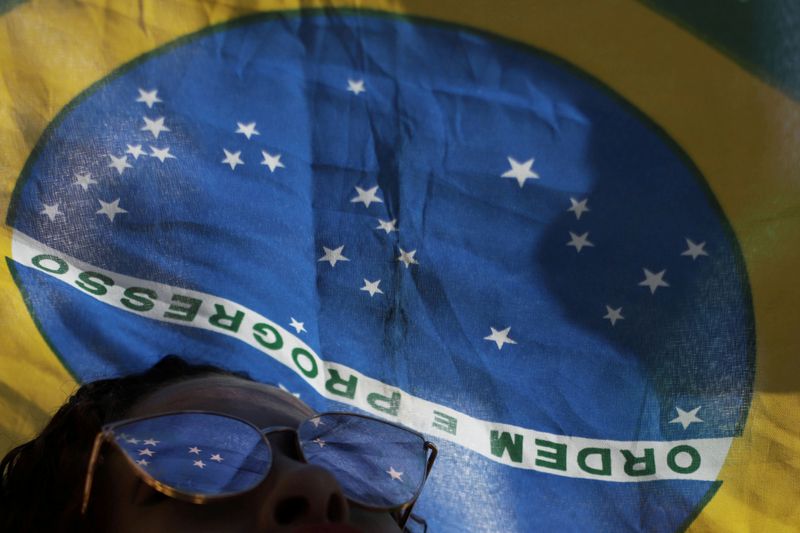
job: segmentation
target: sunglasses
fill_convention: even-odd
[[[422,520],[415,517],[409,522],[411,510],[419,495],[436,458],[437,448],[419,433],[399,425],[360,414],[335,412],[318,414],[303,421],[296,427],[277,426],[260,429],[245,420],[215,412],[181,411],[120,421],[104,426],[95,438],[84,487],[82,514],[86,513],[99,454],[104,443],[109,443],[121,452],[137,475],[152,488],[172,498],[197,504],[203,504],[243,494],[255,488],[269,475],[274,454],[266,435],[276,432],[294,432],[298,452],[305,462],[324,468],[334,476],[348,501],[368,510],[392,512],[401,528],[426,529]]]

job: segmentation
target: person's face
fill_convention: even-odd
[[[198,505],[167,497],[151,488],[136,475],[120,454],[107,445],[103,449],[103,464],[97,469],[89,507],[89,522],[99,531],[128,532],[257,532],[264,531],[310,533],[396,532],[401,530],[389,513],[366,511],[351,504],[346,500],[338,483],[326,469],[303,462],[298,455],[292,432],[276,432],[268,436],[274,457],[268,476],[257,488],[245,494],[216,502]],[[277,388],[229,376],[208,376],[191,379],[164,387],[142,399],[128,413],[129,418],[180,410],[204,410],[227,414],[249,421],[257,427],[284,426],[294,427],[314,414],[313,410],[294,396]]]

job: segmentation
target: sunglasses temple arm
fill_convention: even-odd
[[[438,449],[433,443],[426,441],[424,445],[427,450],[430,450],[430,454],[427,460],[425,476],[424,480],[426,480],[432,468],[438,453]],[[411,514],[411,512],[419,496],[419,492],[410,503],[408,503],[402,512],[399,519],[398,524],[402,528],[404,528]],[[422,487],[420,487],[420,492],[421,494]]]
[[[83,497],[81,508],[81,515],[85,515],[88,505],[92,487],[94,474],[101,447],[105,439],[104,433],[100,431],[95,438],[87,470],[86,480],[85,478]]]

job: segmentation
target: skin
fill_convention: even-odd
[[[199,505],[164,496],[141,481],[118,451],[106,444],[96,474],[89,507],[89,521],[97,531],[170,533],[189,532],[277,532],[310,533],[399,532],[399,528],[389,513],[368,511],[357,507],[346,500],[338,483],[326,469],[303,462],[296,451],[293,432],[277,432],[268,436],[274,454],[273,465],[266,479],[251,492],[220,501]],[[227,414],[249,421],[257,427],[284,426],[294,427],[315,413],[308,405],[278,388],[234,377],[214,375],[190,379],[161,388],[138,402],[128,414],[129,418],[180,410],[204,410]]]

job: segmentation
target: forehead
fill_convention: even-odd
[[[129,410],[128,417],[135,417],[181,410],[198,410],[211,411],[231,415],[248,421],[260,428],[279,425],[294,425],[314,414],[312,409],[294,396],[276,387],[229,376],[211,376],[193,377],[192,378],[167,385],[150,393],[141,399]]]

